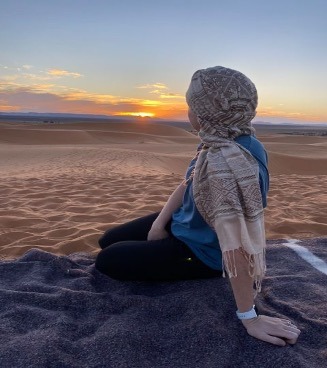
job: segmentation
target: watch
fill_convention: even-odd
[[[254,308],[255,308],[255,306],[254,304],[250,311],[244,312],[242,312],[242,313],[237,310],[236,312],[238,319],[242,320],[251,319],[257,317],[257,314]]]

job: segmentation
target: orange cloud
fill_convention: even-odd
[[[185,96],[177,94],[171,93],[167,93],[169,94],[160,94],[160,98],[167,99],[183,99],[184,101],[185,97]]]
[[[67,70],[55,69],[48,69],[47,74],[51,76],[58,77],[67,77],[65,76],[76,78],[82,77],[83,76],[79,73],[66,71]]]
[[[141,100],[142,102],[141,101],[142,106],[148,106],[155,107],[162,106],[162,103],[160,101],[154,100]]]
[[[28,83],[29,86],[31,82],[33,82],[46,81],[59,79],[61,77],[60,75],[56,75],[55,73],[51,74],[47,72],[40,72],[39,74],[22,72],[23,71],[19,71],[19,73],[15,74],[11,74],[2,76],[1,78],[2,80],[11,81],[19,81],[22,83]]]
[[[81,74],[57,68],[54,68],[34,73],[29,73],[29,69],[33,67],[26,64],[22,66],[21,70],[18,74],[16,69],[9,69],[16,72],[11,75],[7,75],[0,79],[0,92],[2,91],[3,98],[7,103],[1,105],[1,110],[6,111],[12,111],[13,109],[18,111],[63,112],[77,112],[111,114],[134,114],[134,116],[140,116],[140,112],[143,116],[155,116],[167,118],[173,118],[178,115],[186,119],[186,106],[184,100],[184,96],[174,93],[169,92],[168,86],[159,82],[151,84],[147,84],[137,87],[145,90],[149,97],[144,96],[136,98],[117,96],[110,94],[91,93],[82,89],[71,88],[66,86],[57,84],[56,81],[62,77],[68,77],[79,78]]]
[[[0,81],[0,99],[1,101],[0,110],[5,111],[25,111],[46,112],[79,113],[134,116],[172,118],[176,117],[182,111],[183,118],[186,118],[186,105],[168,100],[163,100],[132,98],[125,98],[117,96],[102,94],[93,94],[86,91],[59,86],[52,84],[34,84],[29,86],[19,84],[15,82]]]
[[[0,111],[24,111],[47,112],[76,113],[99,114],[112,115],[154,117],[183,120],[187,120],[187,106],[183,96],[167,93],[163,93],[157,96],[157,99],[128,98],[109,94],[102,94],[90,93],[86,91],[48,83],[37,83],[30,85],[20,84],[15,80],[0,80]],[[272,106],[258,108],[257,119],[264,118],[267,120],[270,118],[279,120],[290,119],[293,121],[326,122],[327,118],[324,114],[310,114],[310,111],[286,111],[287,106],[278,106],[276,109]],[[162,97],[165,95],[169,97]]]
[[[61,95],[64,99],[68,101],[72,101],[85,100],[100,104],[112,103],[113,104],[120,100],[116,97],[112,95],[102,94],[95,94],[89,93],[83,90],[72,89],[70,90],[61,94]]]
[[[0,111],[4,111],[9,112],[19,111],[19,107],[15,106],[8,105],[6,101],[0,100]]]
[[[160,99],[185,99],[185,97],[184,96],[179,94],[173,93],[166,91],[162,91],[164,90],[168,90],[168,87],[162,84],[161,83],[162,86],[160,88],[160,84],[155,84],[151,85],[147,85],[139,87],[137,88],[151,88],[155,87],[158,88],[148,92],[151,94],[158,95]]]
[[[163,83],[157,83],[153,84],[148,84],[140,86],[139,86],[136,88],[143,89],[150,89],[154,88],[161,89],[168,89],[168,87]]]

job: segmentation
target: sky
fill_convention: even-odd
[[[259,96],[256,121],[285,122],[327,123],[327,1],[323,0],[222,0],[57,0],[53,1],[37,0],[0,0],[0,112],[55,112],[66,113],[145,116],[174,120],[187,120],[185,94],[193,73],[199,69],[220,65],[241,71],[255,83]]]

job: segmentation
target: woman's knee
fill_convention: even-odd
[[[105,234],[103,235],[99,238],[98,243],[101,249],[104,249],[105,248],[107,243],[106,244],[106,239]]]
[[[100,238],[99,237],[98,243],[101,249],[104,249],[110,245],[115,243],[120,240],[115,236],[115,232],[114,229],[110,229],[106,231],[105,232]]]
[[[124,269],[122,260],[120,252],[114,247],[109,247],[111,248],[104,249],[99,252],[95,261],[95,268],[100,272],[114,279],[120,280],[124,280],[122,273],[123,269]]]
[[[109,276],[111,276],[112,270],[113,270],[112,263],[110,259],[110,255],[105,255],[103,251],[100,251],[95,261],[95,268],[100,272]]]

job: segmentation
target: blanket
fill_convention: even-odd
[[[327,260],[327,238],[293,241],[318,258],[311,262],[289,246],[289,240],[269,240],[267,250],[267,274],[264,280],[262,292],[256,299],[257,309],[263,314],[291,319],[302,331],[297,344],[293,346],[277,347],[250,337],[234,313],[236,309],[228,279],[220,278],[171,282],[125,282],[114,280],[98,272],[94,266],[94,256],[84,253],[75,253],[68,256],[59,256],[33,248],[17,260],[0,261],[0,368],[34,367],[119,368],[139,367],[148,368],[172,367],[176,368],[253,367],[319,368],[327,366],[327,274],[316,266],[318,261],[323,268]]]

